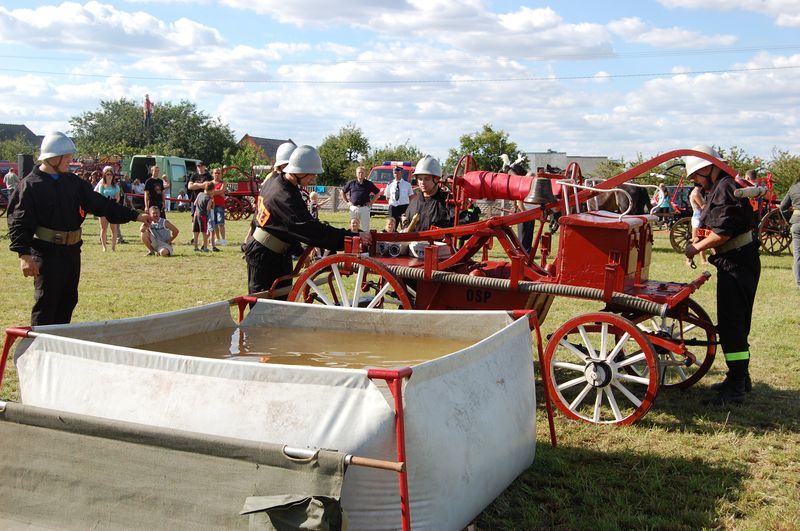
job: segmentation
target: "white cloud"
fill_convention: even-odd
[[[777,25],[781,26],[800,27],[800,0],[657,0],[664,6],[670,8],[726,10],[741,10],[757,12],[774,18]]]
[[[270,16],[279,22],[293,24],[299,26],[318,26],[323,27],[343,24],[358,25],[365,23],[369,18],[369,13],[384,12],[399,13],[408,9],[407,2],[400,0],[349,0],[345,2],[335,2],[328,0],[221,0],[222,4],[233,8],[254,11],[259,14]]]
[[[677,27],[667,28],[652,28],[637,17],[630,17],[609,22],[608,29],[626,41],[639,43],[664,48],[701,48],[709,46],[728,46],[734,44],[737,39],[735,35],[715,35],[707,36],[697,32]]]
[[[0,43],[20,43],[46,49],[119,52],[157,53],[164,50],[174,50],[176,46],[187,49],[223,44],[223,39],[216,29],[182,18],[169,24],[147,13],[139,11],[133,12],[121,11],[113,6],[90,0],[84,5],[68,2],[53,6],[44,6],[33,9],[20,9],[10,10],[0,5],[0,28],[15,28],[13,32],[6,31],[0,32]]]

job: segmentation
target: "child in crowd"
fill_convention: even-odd
[[[396,220],[392,217],[388,217],[385,224],[384,230],[383,232],[391,233],[396,232]]]
[[[178,201],[177,210],[180,212],[184,212],[190,209],[189,208],[188,203],[184,202],[188,200],[188,196],[186,190],[183,188],[177,197]]]
[[[360,232],[360,222],[359,218],[351,218],[350,221],[349,226],[349,230],[356,233]]]
[[[205,183],[203,191],[199,193],[194,202],[195,210],[193,221],[193,242],[195,251],[210,252],[208,248],[208,221],[212,214],[213,205],[213,201],[210,194],[214,189],[214,184],[211,180]],[[201,232],[203,236],[203,244],[202,248],[198,248],[199,238]]]

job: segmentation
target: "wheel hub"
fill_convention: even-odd
[[[584,370],[584,375],[588,383],[597,388],[606,387],[611,382],[612,376],[612,369],[608,364],[602,361],[590,361]]]

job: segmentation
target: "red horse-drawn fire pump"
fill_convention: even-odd
[[[572,317],[551,334],[540,357],[545,387],[559,409],[568,417],[592,423],[630,424],[648,412],[660,387],[687,388],[699,380],[711,367],[716,351],[717,331],[704,309],[689,296],[711,277],[705,272],[688,284],[649,279],[654,217],[586,210],[597,193],[620,190],[617,186],[672,158],[689,155],[701,157],[731,172],[725,164],[702,153],[676,149],[590,188],[583,184],[578,165],[571,165],[564,174],[513,175],[474,170],[472,157],[462,157],[454,175],[451,194],[456,220],[464,206],[474,199],[522,200],[533,206],[530,210],[477,222],[410,233],[375,233],[367,253],[362,253],[359,239],[348,241],[345,252],[318,259],[306,267],[305,255],[296,268],[288,300],[368,308],[394,306],[407,309],[458,310],[535,310],[540,321],[545,319],[555,296],[563,296],[596,301],[603,305],[602,310]],[[535,235],[531,253],[525,253],[514,232],[514,224],[534,221]],[[556,251],[552,234],[544,229],[552,212],[560,212],[561,233]],[[505,255],[503,260],[490,259],[489,250],[496,239]]]

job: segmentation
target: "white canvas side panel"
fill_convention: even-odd
[[[231,318],[230,307],[227,302],[219,302],[195,308],[157,314],[141,317],[127,318],[118,320],[41,326],[32,328],[35,332],[75,338],[100,343],[123,346],[133,346],[172,339],[232,326],[236,324]],[[18,346],[15,353],[15,360],[23,353],[31,341],[23,341]]]
[[[432,335],[444,338],[471,340],[477,342],[497,332],[513,321],[506,311],[431,311],[383,310],[356,308],[356,309],[294,303],[281,301],[259,300],[242,321],[241,327],[254,326],[303,327],[327,330],[349,330],[369,332],[382,332],[389,331],[393,334],[417,336],[422,335]]]
[[[536,419],[531,335],[526,319],[521,319],[504,330],[458,353],[418,365],[405,389],[407,446],[412,519],[415,529],[462,530],[533,462],[536,442]]]

